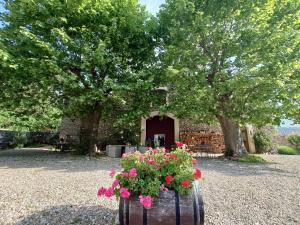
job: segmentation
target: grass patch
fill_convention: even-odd
[[[278,148],[278,152],[279,154],[288,155],[294,155],[298,154],[298,152],[295,148],[287,146],[279,146]]]
[[[266,163],[266,160],[259,156],[255,155],[252,155],[248,154],[250,155],[246,155],[239,158],[238,159],[239,162],[248,163]]]

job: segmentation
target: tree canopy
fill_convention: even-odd
[[[162,53],[162,57],[169,79],[172,92],[173,109],[181,115],[194,115],[206,122],[218,119],[222,126],[225,137],[226,146],[232,148],[237,152],[237,136],[229,133],[239,124],[252,123],[260,125],[268,123],[279,124],[283,117],[299,118],[300,100],[300,35],[299,31],[300,23],[300,2],[293,0],[280,1],[276,0],[235,1],[219,0],[200,1],[192,0],[167,0],[159,13],[160,31],[163,36],[164,46]],[[230,141],[230,137],[235,139]]]
[[[5,92],[1,93],[2,107],[16,109],[26,104],[29,111],[31,105],[44,105],[48,103],[61,109],[63,113],[84,118],[95,121],[82,126],[89,131],[97,129],[97,121],[105,114],[109,114],[124,106],[128,107],[129,103],[136,103],[131,99],[138,99],[143,103],[143,90],[151,89],[151,76],[148,71],[151,65],[155,46],[154,29],[156,25],[155,21],[136,0],[82,0],[72,1],[50,0],[14,1],[6,0],[5,5],[7,12],[1,14],[1,18],[7,25],[0,30],[0,43],[3,47],[0,53],[1,61],[1,81],[0,86]]]

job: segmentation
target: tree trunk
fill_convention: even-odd
[[[101,116],[101,112],[99,111],[95,111],[82,118],[81,117],[81,122],[80,141],[80,148],[82,148],[83,153],[91,155],[95,153],[97,149],[97,142],[98,136],[99,124]]]
[[[244,145],[243,139],[239,124],[232,120],[224,116],[219,116],[218,119],[219,121],[223,132],[225,144],[226,149],[230,149],[232,150],[234,155],[243,155],[247,154],[247,151]]]

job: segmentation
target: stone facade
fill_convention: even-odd
[[[76,118],[64,118],[61,125],[60,130],[60,138],[64,139],[68,142],[74,144],[79,144],[80,140],[80,119]],[[117,139],[114,134],[115,134],[115,130],[112,125],[112,121],[108,121],[102,120],[99,125],[98,139],[99,143],[101,146],[101,148],[106,147],[101,145],[112,144],[116,144],[118,140]]]

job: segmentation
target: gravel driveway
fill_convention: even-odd
[[[109,185],[111,179],[108,175],[109,168],[118,166],[118,160],[109,158],[91,159],[53,152],[46,149],[25,149],[21,150],[10,150],[0,151],[0,224],[34,225],[51,224],[87,224],[110,225],[114,223],[116,216],[118,204],[116,200],[99,199],[96,195],[98,187],[104,185]],[[230,225],[240,224],[247,225],[300,224],[300,156],[283,156],[271,155],[264,157],[271,163],[263,165],[244,164],[213,159],[199,159],[198,163],[205,177],[202,186],[202,190],[205,203],[206,217],[206,224],[213,225],[223,224]]]

